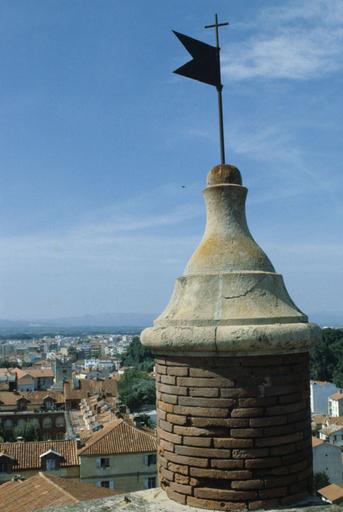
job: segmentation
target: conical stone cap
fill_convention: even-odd
[[[276,273],[269,259],[252,237],[246,223],[245,206],[247,189],[243,186],[239,170],[231,165],[217,165],[208,174],[208,185],[204,192],[207,211],[206,229],[202,240],[189,261],[182,277],[178,278],[169,304],[155,322],[153,327],[145,329],[141,335],[142,343],[157,353],[201,355],[256,355],[281,353],[304,352],[321,336],[320,327],[308,322],[307,316],[301,312],[293,302],[286,289],[281,275]]]

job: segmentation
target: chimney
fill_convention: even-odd
[[[231,165],[217,165],[208,174],[208,185],[204,192],[207,209],[207,223],[203,239],[191,258],[182,277],[178,278],[169,304],[151,328],[144,329],[141,336],[142,343],[156,354],[157,407],[159,448],[158,459],[160,482],[170,499],[189,506],[219,510],[267,509],[298,504],[312,493],[312,460],[309,385],[309,347],[322,335],[319,327],[308,322],[308,318],[296,306],[288,294],[281,275],[276,273],[271,262],[251,236],[246,222],[245,205],[247,189],[243,186],[239,170]]]

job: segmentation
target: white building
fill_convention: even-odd
[[[320,439],[329,443],[336,446],[341,447],[343,446],[343,426],[331,424],[331,425],[323,427],[319,432],[319,437]]]
[[[343,394],[340,389],[340,392],[335,393],[329,397],[328,405],[329,411],[329,416],[336,417],[343,416]]]
[[[327,475],[329,482],[339,484],[343,482],[342,471],[342,460],[341,449],[337,446],[328,443],[320,439],[312,438],[313,464],[313,473],[324,473]]]
[[[330,396],[340,391],[333,383],[321,381],[310,381],[310,393],[311,407],[311,411],[313,415],[328,415],[328,400]]]

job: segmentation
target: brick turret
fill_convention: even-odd
[[[158,405],[159,469],[161,485],[172,500],[195,507],[220,510],[251,510],[297,504],[312,493],[312,462],[309,396],[308,349],[320,335],[320,331],[293,303],[286,290],[281,275],[277,274],[268,258],[251,236],[245,219],[245,201],[247,190],[242,184],[240,173],[234,166],[221,165],[213,168],[209,174],[205,197],[207,208],[207,222],[204,237],[188,263],[183,276],[178,279],[170,303],[152,327],[142,332],[142,342],[156,353]]]

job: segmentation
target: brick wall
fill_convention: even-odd
[[[171,499],[190,506],[222,510],[235,510],[273,508],[296,503],[311,493],[312,483],[312,457],[309,394],[308,353],[291,355],[219,358],[182,358],[156,359],[158,400],[159,472],[161,485]]]

